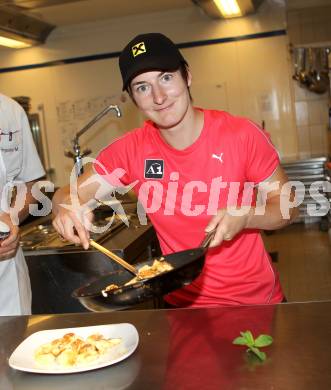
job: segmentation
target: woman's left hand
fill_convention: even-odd
[[[214,247],[220,245],[224,241],[230,241],[241,231],[247,227],[248,223],[251,213],[251,208],[247,209],[244,213],[242,212],[238,216],[234,207],[232,208],[219,209],[216,215],[212,219],[207,226],[205,231],[208,232],[215,230],[214,237],[209,246],[210,247]]]

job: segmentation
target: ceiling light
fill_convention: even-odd
[[[48,35],[55,27],[43,21],[32,17],[9,7],[2,7],[0,14],[0,38],[1,36],[0,44],[12,48],[25,48],[30,46],[44,43]]]
[[[244,16],[252,13],[257,12],[258,7],[262,4],[263,0],[192,0],[192,2],[203,10],[205,14],[212,18],[216,19],[225,18],[231,18]]]
[[[216,6],[221,13],[223,17],[228,18],[242,16],[242,12],[236,0],[214,0],[214,2]]]
[[[0,44],[1,46],[5,46],[11,48],[19,49],[20,48],[26,48],[32,46],[31,44],[21,41],[14,39],[8,38],[0,35]]]

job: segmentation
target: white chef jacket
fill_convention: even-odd
[[[1,196],[6,183],[17,181],[29,182],[44,176],[45,173],[41,163],[34,144],[27,117],[23,109],[17,102],[12,99],[0,94],[0,192]],[[0,315],[8,315],[31,314],[31,288],[28,270],[21,247],[13,258],[0,262]]]

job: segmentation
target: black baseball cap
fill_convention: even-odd
[[[159,70],[177,70],[182,63],[188,64],[174,43],[164,35],[160,33],[139,34],[128,43],[121,53],[119,59],[119,64],[123,82],[123,90],[127,89],[130,82],[137,75],[146,71]]]

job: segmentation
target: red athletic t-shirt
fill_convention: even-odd
[[[97,173],[104,176],[112,185],[136,183],[134,189],[155,228],[163,255],[187,249],[198,247],[205,235],[204,229],[218,208],[237,205],[250,204],[254,202],[253,190],[255,185],[270,178],[280,163],[277,152],[265,132],[249,120],[231,115],[223,111],[209,110],[202,110],[204,114],[204,126],[199,138],[191,145],[183,150],[177,150],[165,142],[160,133],[151,121],[146,121],[143,126],[128,133],[110,144],[97,157],[98,162],[94,166]],[[283,298],[278,276],[273,267],[258,230],[249,229],[241,232],[232,241],[224,241],[218,248],[211,248],[208,252],[202,274],[190,284],[165,296],[168,302],[177,306],[192,306],[279,303]],[[112,174],[116,168],[121,168],[116,175]]]

